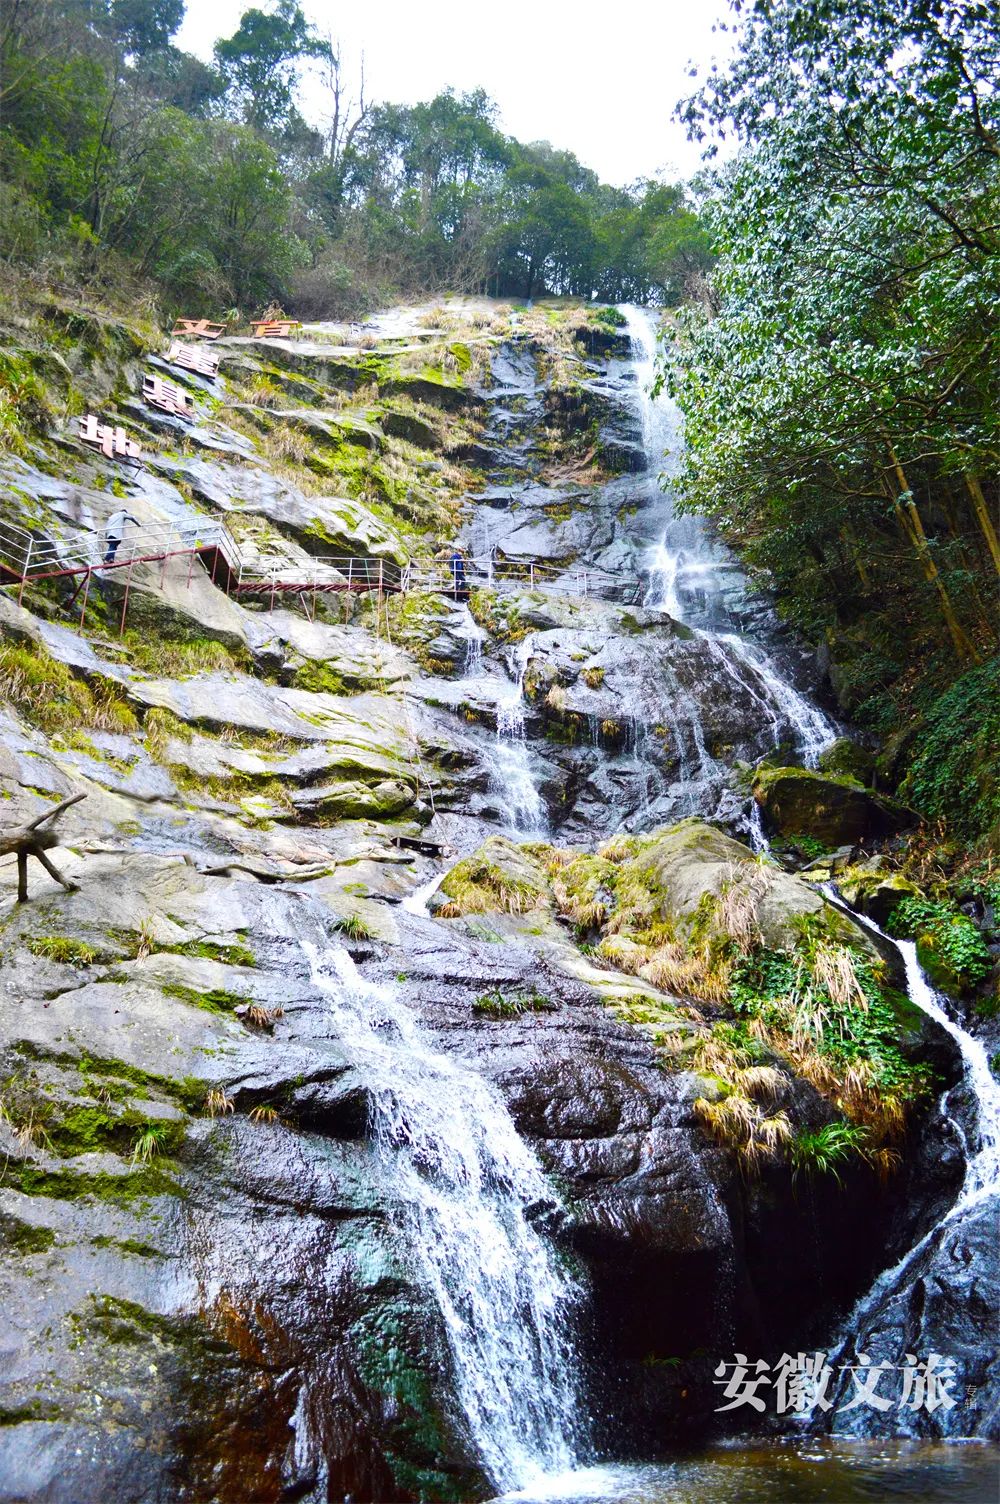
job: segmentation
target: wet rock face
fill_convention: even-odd
[[[562,1203],[538,1211],[585,1272],[589,1295],[584,1354],[587,1387],[599,1441],[615,1453],[657,1455],[679,1439],[702,1437],[717,1426],[711,1368],[735,1346],[766,1358],[826,1338],[835,1320],[868,1285],[890,1235],[911,1236],[954,1189],[957,1160],[946,1175],[936,1163],[901,1193],[893,1186],[875,1195],[869,1170],[845,1172],[843,1184],[811,1180],[792,1194],[787,1178],[772,1177],[757,1185],[740,1175],[728,1154],[708,1141],[691,1108],[704,1085],[685,1072],[664,1072],[651,1043],[598,1005],[590,988],[567,978],[554,951],[535,935],[544,929],[543,916],[529,911],[513,928],[497,913],[437,925],[419,921],[407,933],[407,974],[400,987],[436,1036],[499,1084],[517,1124],[562,1192]],[[480,941],[479,932],[494,933],[503,944]],[[534,954],[541,944],[548,959],[540,965]],[[502,842],[488,849],[500,861]]]
[[[0,1035],[5,1087],[4,1155],[9,1157],[0,1203],[9,1364],[3,1378],[2,1497],[223,1500],[344,1497],[407,1499],[429,1487],[436,1498],[478,1496],[483,1485],[446,1418],[448,1395],[441,1383],[443,1333],[393,1221],[394,1181],[368,1143],[366,1094],[329,1016],[329,999],[315,992],[297,935],[323,933],[324,911],[315,903],[241,881],[200,879],[184,863],[134,860],[104,873],[98,908],[85,891],[52,904],[46,918],[63,942],[41,961],[25,948],[5,971],[7,998]],[[238,1022],[241,1000],[274,1014],[270,1030]],[[21,938],[30,937],[38,911],[19,914]]]
[[[1000,1385],[995,1362],[996,1291],[1000,1277],[996,1232],[1000,1200],[995,1194],[985,1195],[961,1211],[947,1214],[927,1232],[924,1244],[897,1274],[877,1280],[870,1297],[862,1302],[841,1361],[857,1366],[860,1353],[887,1370],[877,1392],[893,1401],[887,1410],[865,1405],[837,1417],[837,1431],[859,1436],[907,1436],[919,1439],[1000,1438]],[[909,1363],[908,1354],[924,1364],[932,1354],[937,1356],[932,1366],[944,1379],[943,1398],[929,1407],[921,1402],[930,1391],[921,1392],[915,1364]],[[901,1405],[904,1367],[910,1365],[918,1385],[907,1404]],[[856,1392],[849,1376],[833,1397],[839,1406],[845,1406]]]

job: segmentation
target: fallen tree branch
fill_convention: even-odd
[[[34,857],[47,872],[68,891],[76,891],[79,886],[66,880],[44,853],[60,845],[60,837],[52,826],[66,809],[88,796],[84,791],[64,800],[54,808],[46,811],[28,824],[0,837],[0,855],[15,854],[17,858],[18,878],[17,902],[22,903],[28,900],[27,874],[29,857]],[[49,828],[41,829],[47,823]]]

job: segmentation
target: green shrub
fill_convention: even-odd
[[[1000,655],[967,672],[930,706],[916,739],[911,764],[900,789],[901,795],[926,817],[944,819],[953,833],[973,842],[1000,826]]]
[[[910,894],[901,900],[889,916],[887,927],[893,936],[916,939],[919,959],[934,981],[948,990],[968,991],[984,980],[992,971],[993,959],[983,938],[973,921],[949,903]]]

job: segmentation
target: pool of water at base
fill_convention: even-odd
[[[938,1444],[917,1442],[822,1439],[765,1445],[728,1445],[663,1463],[599,1465],[540,1479],[532,1486],[502,1496],[502,1504],[876,1504],[996,1504],[1000,1495],[1000,1449],[977,1443]]]

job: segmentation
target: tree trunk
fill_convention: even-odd
[[[853,562],[863,589],[867,594],[871,589],[871,578],[866,565],[862,557],[859,544],[856,537],[851,529],[845,525],[841,531],[841,537],[848,555]]]
[[[1000,541],[990,515],[980,481],[973,473],[965,472],[965,479],[972,501],[973,509],[986,541],[996,573],[1000,577]]]
[[[898,488],[898,494],[889,486],[889,493],[904,532],[916,550],[925,578],[933,585],[938,595],[942,613],[958,657],[963,660],[978,661],[978,654],[957,617],[949,594],[935,562],[907,478],[894,449],[890,445],[889,453]]]

